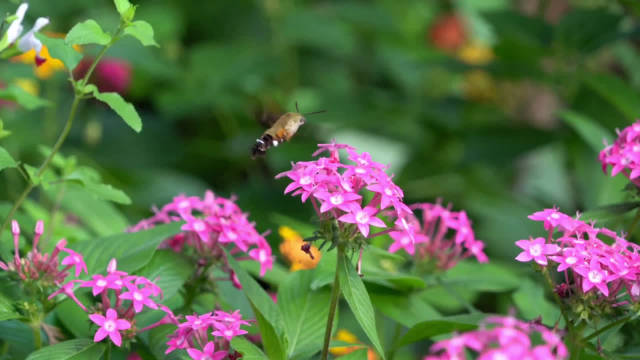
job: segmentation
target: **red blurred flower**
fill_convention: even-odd
[[[429,29],[428,34],[429,41],[437,48],[447,51],[454,51],[463,45],[466,40],[466,34],[464,26],[460,18],[454,14],[439,16]]]

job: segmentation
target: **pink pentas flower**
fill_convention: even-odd
[[[120,347],[122,343],[121,331],[129,329],[131,325],[129,321],[123,319],[119,319],[116,310],[109,308],[106,312],[106,316],[97,313],[89,315],[89,319],[99,326],[100,326],[94,337],[94,342],[99,342],[108,336],[116,346]]]
[[[227,355],[227,351],[221,351],[215,352],[215,347],[213,342],[209,342],[203,347],[202,351],[195,348],[188,348],[187,352],[193,360],[220,360],[224,359]]]
[[[515,242],[517,246],[524,250],[515,259],[522,262],[527,262],[532,260],[541,265],[547,265],[547,256],[555,254],[560,251],[560,247],[554,244],[546,244],[546,239],[539,237],[538,238],[527,240],[520,240]]]
[[[449,207],[445,208],[440,204],[421,203],[410,206],[416,212],[421,212],[421,216],[412,215],[396,219],[395,224],[395,231],[388,233],[394,241],[389,248],[389,252],[395,252],[401,249],[421,260],[432,261],[439,269],[449,269],[462,259],[472,256],[480,262],[488,262],[488,258],[484,252],[484,243],[476,238],[467,214],[463,211],[452,211]]]
[[[227,198],[215,195],[212,191],[207,191],[203,197],[181,195],[174,197],[173,201],[159,209],[155,209],[155,214],[150,218],[143,220],[128,231],[135,231],[152,228],[154,225],[175,222],[184,222],[181,228],[182,232],[166,240],[160,247],[172,249],[177,252],[182,252],[193,257],[193,261],[205,264],[209,263],[224,264],[228,262],[226,258],[227,252],[240,260],[251,259],[259,261],[263,276],[273,265],[273,257],[271,249],[265,238],[266,234],[258,233],[254,224],[235,202],[235,197]],[[229,266],[221,266],[223,271],[230,272]]]
[[[356,204],[354,204],[351,208],[349,212],[341,216],[338,220],[347,223],[351,223],[356,224],[359,230],[365,238],[369,235],[369,227],[374,226],[382,228],[382,227],[386,227],[386,224],[380,219],[376,216],[379,210],[370,206],[367,206],[363,208]]]
[[[69,255],[63,259],[61,263],[63,265],[71,266],[75,267],[75,276],[78,277],[83,270],[87,275],[88,273],[87,267],[85,263],[83,256],[79,253],[67,248],[63,248],[62,251],[67,253]]]
[[[611,167],[611,177],[621,173],[623,174],[635,184],[640,184],[636,181],[640,175],[640,136],[638,130],[640,127],[640,120],[637,120],[635,123],[618,132],[618,137],[612,145],[605,144],[605,148],[600,152],[599,157],[604,172],[607,173],[608,168]]]
[[[134,310],[137,313],[142,311],[144,306],[146,306],[152,309],[157,309],[158,307],[156,303],[148,297],[153,294],[150,288],[145,287],[141,289],[136,285],[130,284],[126,285],[128,291],[122,293],[119,297],[122,299],[129,300],[132,302]]]
[[[568,351],[558,335],[540,324],[524,322],[511,317],[489,317],[480,323],[479,329],[454,336],[453,338],[436,342],[431,348],[431,354],[423,360],[442,359],[466,359],[470,356],[475,359],[492,360],[523,359],[541,360],[546,359],[562,360],[568,358]],[[531,338],[542,338],[542,344],[534,343]]]
[[[242,335],[248,332],[239,327],[239,324],[235,323],[215,322],[214,325],[215,329],[212,333],[212,335],[221,337],[229,341],[236,336]]]

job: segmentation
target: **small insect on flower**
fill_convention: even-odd
[[[297,101],[296,104],[296,112],[288,112],[279,117],[271,124],[269,129],[265,131],[261,137],[257,139],[251,151],[252,157],[254,159],[260,155],[264,155],[269,148],[278,146],[281,143],[290,140],[298,130],[306,121],[305,115],[306,116],[317,114],[325,112],[325,110],[303,114],[299,112]]]

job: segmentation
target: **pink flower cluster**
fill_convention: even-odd
[[[184,246],[188,245],[196,251],[198,257],[214,260],[219,259],[224,259],[222,248],[234,244],[233,248],[229,250],[232,255],[241,252],[247,253],[250,258],[259,262],[261,267],[261,277],[267,270],[272,268],[273,261],[272,250],[265,238],[255,230],[255,224],[248,220],[248,215],[241,210],[237,205],[234,198],[228,199],[214,195],[213,191],[207,191],[202,199],[195,196],[188,197],[183,195],[175,197],[172,202],[155,211],[155,215],[142,221],[130,229],[130,231],[137,231],[150,228],[160,223],[167,223],[179,221],[185,222],[181,229],[185,231],[166,241],[162,246],[171,248],[177,252],[181,252]]]
[[[113,259],[109,262],[106,275],[94,274],[90,280],[72,280],[63,285],[59,290],[51,294],[49,298],[53,298],[59,294],[63,294],[70,298],[86,312],[92,312],[89,316],[90,320],[100,327],[94,335],[94,341],[98,342],[108,336],[115,345],[121,346],[122,340],[122,331],[130,330],[129,334],[132,338],[136,332],[145,331],[136,329],[134,317],[146,307],[152,309],[160,309],[171,314],[169,309],[156,303],[154,299],[162,295],[162,291],[153,281],[141,276],[130,275],[123,271],[117,270],[117,261]],[[75,295],[75,286],[91,288],[92,296],[100,296],[101,304],[94,307],[86,307]]]
[[[386,166],[372,160],[368,152],[359,153],[352,146],[334,143],[328,144],[318,144],[319,150],[312,155],[316,156],[327,151],[328,157],[319,157],[313,161],[303,161],[292,164],[292,169],[277,175],[276,178],[287,177],[293,181],[285,189],[285,194],[291,192],[293,196],[300,195],[303,203],[310,198],[318,217],[324,220],[333,218],[344,224],[354,224],[354,234],[359,231],[365,238],[369,238],[390,232],[392,228],[370,235],[370,227],[387,228],[385,222],[378,217],[382,211],[388,208],[392,208],[399,223],[407,230],[408,226],[405,219],[412,213],[409,207],[403,203],[403,191],[393,183],[392,178],[385,173]],[[340,156],[340,150],[346,150],[348,162],[342,162]],[[368,203],[364,203],[365,198],[372,198]]]
[[[82,255],[72,250],[65,247],[67,243],[66,239],[61,239],[56,245],[51,254],[45,253],[41,253],[38,249],[38,242],[44,231],[44,225],[42,220],[37,221],[34,231],[33,245],[31,251],[23,258],[20,257],[19,248],[20,228],[17,220],[12,220],[12,231],[14,246],[14,257],[13,261],[5,263],[0,260],[0,269],[5,271],[14,272],[24,281],[41,281],[45,286],[58,285],[65,281],[71,269],[74,268],[74,273],[77,278],[83,270],[87,274],[87,268]],[[61,252],[68,255],[60,261],[59,256]],[[60,269],[60,265],[65,266]]]
[[[222,359],[226,357],[228,353],[230,341],[236,336],[242,335],[248,332],[242,329],[240,325],[250,325],[248,321],[242,320],[241,314],[237,310],[232,313],[217,311],[199,315],[195,314],[191,316],[187,314],[186,321],[181,323],[175,322],[178,327],[174,333],[169,336],[170,340],[167,343],[168,347],[165,353],[167,354],[177,349],[185,349],[191,358],[195,360],[213,360]],[[216,351],[216,349],[224,349],[221,351]],[[209,339],[212,335],[213,340]]]
[[[547,266],[550,259],[559,272],[564,272],[565,284],[562,288],[567,288],[573,293],[586,293],[595,288],[602,295],[610,300],[614,301],[622,290],[626,289],[632,301],[640,301],[640,246],[629,242],[611,230],[604,228],[596,228],[593,224],[589,224],[560,212],[553,208],[537,212],[529,216],[531,220],[543,222],[544,226],[548,233],[547,239],[541,237],[533,239],[516,241],[516,245],[523,250],[515,259],[522,262],[534,261],[542,266]],[[597,236],[604,236],[610,238],[607,242],[600,240]],[[623,302],[614,305],[618,306],[627,303]]]
[[[552,359],[559,360],[566,359],[569,354],[559,335],[539,324],[524,322],[512,317],[504,317],[496,316],[485,319],[478,330],[463,333],[450,339],[437,342],[431,348],[432,355],[426,356],[423,360],[440,360],[467,359],[467,353],[473,353],[472,358],[480,360],[511,359],[534,360],[547,360]],[[539,335],[543,342],[538,345],[534,345],[530,336]]]
[[[640,119],[633,124],[618,132],[618,137],[612,146],[605,143],[605,148],[600,152],[599,157],[603,170],[606,174],[609,166],[611,166],[611,176],[615,176],[619,173],[623,173],[628,178],[638,185],[640,185],[640,182],[635,182],[640,175]]]
[[[465,211],[451,211],[451,205],[445,208],[439,204],[422,203],[412,205],[411,209],[422,211],[422,225],[416,216],[412,215],[407,218],[409,226],[408,232],[396,224],[396,230],[388,233],[394,241],[389,248],[390,253],[403,249],[412,256],[417,252],[418,258],[434,260],[440,269],[448,269],[454,266],[459,260],[474,255],[479,262],[488,262],[488,257],[483,253],[484,243],[476,238],[471,227],[471,223]],[[414,242],[409,236],[409,232],[413,233]]]

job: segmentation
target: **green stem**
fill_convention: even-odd
[[[632,315],[628,315],[613,322],[603,327],[587,336],[582,340],[587,341],[588,341],[608,330],[612,328],[621,324],[623,324],[628,321],[634,316]]]
[[[542,273],[550,290],[553,295],[554,299],[558,305],[568,330],[572,337],[573,335],[573,327],[568,315],[567,315],[565,307],[560,297],[555,291],[555,286],[547,268],[543,266]]]
[[[112,345],[111,341],[108,341],[108,342],[105,354],[104,360],[111,360]]]
[[[30,324],[33,332],[35,350],[41,349],[42,345],[42,340],[40,326],[40,322],[34,322]]]
[[[339,274],[339,270],[344,260],[344,245],[338,245],[337,250],[337,260],[334,280],[332,289],[330,306],[329,311],[325,332],[324,342],[322,351],[321,360],[327,360],[328,356],[329,344],[330,344],[334,320],[340,296]]]

